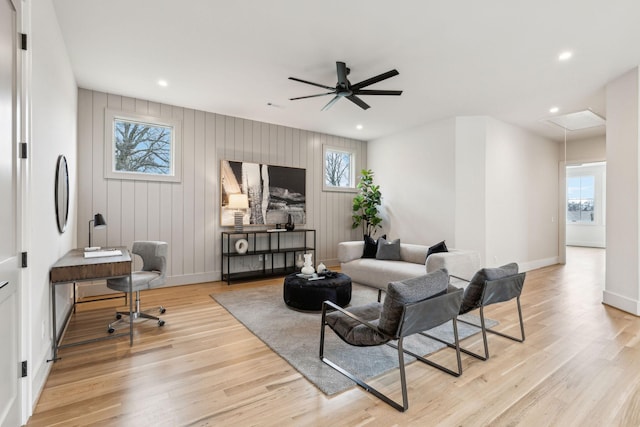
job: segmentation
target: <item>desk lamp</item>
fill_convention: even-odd
[[[92,228],[99,229],[106,227],[106,223],[104,219],[102,214],[98,213],[93,216],[95,217],[90,220],[89,221],[89,247],[92,248],[92,231],[91,233]],[[92,222],[94,223],[92,227]]]

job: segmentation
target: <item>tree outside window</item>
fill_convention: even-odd
[[[116,179],[181,182],[181,122],[177,120],[146,116],[135,113],[123,112],[107,109],[105,113],[105,178]]]
[[[167,175],[171,173],[171,160],[172,128],[165,126],[159,126],[116,119],[114,124],[115,128],[115,153],[115,171]]]
[[[355,153],[351,150],[324,146],[324,183],[323,187],[325,191],[355,191],[354,177],[355,161]]]

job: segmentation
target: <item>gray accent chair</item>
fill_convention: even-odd
[[[328,300],[323,302],[319,357],[322,361],[350,379],[364,389],[399,411],[403,412],[408,409],[408,402],[404,358],[404,353],[411,355],[422,362],[455,376],[461,375],[462,371],[456,319],[460,308],[463,293],[462,289],[448,286],[449,276],[445,268],[422,276],[389,284],[384,303],[376,302],[361,306],[344,309]],[[397,349],[403,402],[399,404],[324,356],[324,348],[325,326],[329,326],[345,343],[354,346],[376,346],[385,344]],[[423,332],[447,322],[452,321],[457,360],[457,372],[403,348],[403,341],[405,337]],[[397,340],[397,344],[390,343]]]
[[[461,319],[457,319],[461,322],[481,328],[484,350],[484,355],[472,352],[465,348],[459,348],[462,352],[482,360],[486,360],[490,357],[487,336],[487,332],[522,343],[525,339],[525,333],[520,298],[524,284],[526,273],[518,273],[518,266],[515,262],[496,268],[484,268],[476,272],[464,291],[463,300],[459,314],[465,314],[479,308],[480,325]],[[520,333],[520,337],[512,336],[486,327],[484,308],[490,305],[509,301],[515,299],[518,312]],[[454,346],[450,342],[448,346]]]
[[[118,311],[116,314],[117,321],[109,324],[108,329],[108,333],[113,333],[119,325],[126,324],[140,318],[157,320],[158,326],[162,326],[166,323],[158,317],[150,314],[150,310],[163,314],[166,310],[161,306],[141,312],[140,305],[140,291],[153,288],[162,285],[166,283],[168,245],[166,242],[154,241],[137,241],[133,243],[131,253],[141,256],[143,263],[142,269],[132,273],[133,287],[135,294],[135,310],[131,319],[126,319],[122,316],[129,316],[129,311],[124,312]],[[127,293],[129,292],[129,277],[113,279],[107,280],[107,287],[114,290]]]

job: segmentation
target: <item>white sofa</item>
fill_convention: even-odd
[[[480,256],[477,251],[449,249],[449,252],[433,253],[425,260],[429,246],[400,243],[400,261],[380,260],[373,258],[362,258],[364,246],[364,241],[347,241],[338,244],[338,259],[341,264],[341,272],[351,277],[352,282],[372,287],[386,291],[388,283],[423,275],[441,268],[447,269],[448,273],[469,280],[480,267]],[[451,277],[451,283],[465,285],[467,283]]]

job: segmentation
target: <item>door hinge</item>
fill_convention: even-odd
[[[21,266],[22,268],[26,268],[28,266],[27,261],[27,252],[22,252],[21,255]]]
[[[27,159],[27,155],[28,151],[27,148],[28,148],[26,142],[21,142],[20,145],[20,158],[23,159]]]
[[[23,33],[21,33],[21,49],[26,51],[27,49],[27,34]]]
[[[26,360],[21,362],[21,377],[27,377],[28,373],[28,367],[27,362]]]

